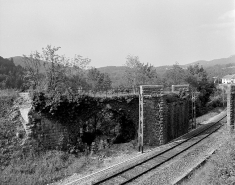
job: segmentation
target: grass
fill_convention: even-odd
[[[235,184],[235,137],[233,132],[233,135],[229,135],[225,133],[224,136],[224,144],[221,145],[215,154],[213,154],[211,158],[203,165],[198,169],[187,179],[180,184],[184,185],[206,185],[213,184],[211,185]]]
[[[126,147],[120,146],[116,146],[107,150],[99,151],[99,153],[92,156],[87,156],[81,155],[77,156],[61,151],[48,151],[42,152],[38,155],[34,150],[28,151],[24,155],[23,150],[19,150],[17,155],[16,151],[11,161],[0,173],[0,184],[16,185],[20,184],[29,185],[41,185],[57,181],[65,177],[70,176],[74,174],[80,174],[86,175],[87,173],[91,173],[106,166],[115,161],[113,157],[117,157],[120,156],[120,152],[130,151],[129,147],[126,148],[128,144],[126,144]],[[124,160],[119,157],[118,160]],[[105,159],[110,159],[110,161],[104,160]],[[135,150],[133,148],[132,152]]]
[[[82,156],[78,159],[74,156],[61,151],[48,151],[37,156],[33,156],[28,155],[25,157],[20,157],[18,156],[14,159],[11,162],[1,173],[0,178],[0,184],[19,185],[17,184],[32,185],[39,185],[49,183],[60,179],[66,176],[71,175],[76,172],[79,173],[86,164],[88,162],[86,157],[82,157]]]

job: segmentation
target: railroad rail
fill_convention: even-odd
[[[87,184],[98,185],[102,184],[103,185],[117,184],[120,185],[127,184],[133,182],[137,179],[167,162],[179,155],[208,137],[222,127],[221,120],[226,117],[226,114],[222,114],[222,116],[218,117],[216,121],[202,126],[195,130],[178,138],[179,139],[168,144],[169,147],[161,151],[153,151],[140,155],[145,157],[140,158],[136,157],[136,159],[124,162],[126,164],[118,168],[109,168],[102,171],[97,178],[97,173],[93,174],[66,184],[65,185]]]

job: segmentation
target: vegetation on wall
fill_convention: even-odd
[[[103,136],[107,137],[110,143],[114,143],[127,142],[135,138],[137,130],[138,116],[138,96],[126,96],[105,98],[99,97],[94,97],[76,94],[66,93],[68,94],[61,94],[57,92],[46,94],[40,92],[34,94],[33,101],[33,105],[34,111],[38,112],[51,119],[59,121],[62,125],[66,125],[70,133],[74,133],[69,135],[70,137],[69,145],[76,145],[81,138],[85,133],[90,133],[90,137],[94,139],[90,142],[83,139],[83,142],[91,144],[94,140],[98,136]]]

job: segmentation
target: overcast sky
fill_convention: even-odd
[[[16,56],[29,55],[33,50],[41,51],[41,48],[49,44],[53,46],[61,46],[60,53],[68,57],[72,57],[76,54],[92,59],[91,65],[96,67],[107,66],[120,66],[125,64],[127,55],[139,56],[140,61],[144,63],[150,63],[155,66],[174,64],[176,61],[180,64],[190,63],[202,59],[209,60],[217,58],[228,57],[235,54],[235,0],[138,0],[39,0],[0,0],[0,56],[6,58]]]

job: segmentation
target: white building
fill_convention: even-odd
[[[228,84],[235,83],[235,74],[231,74],[233,75],[227,75],[222,78],[222,84]]]

